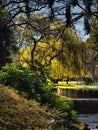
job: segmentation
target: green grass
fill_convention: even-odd
[[[68,85],[62,86],[58,86],[57,84],[56,89],[57,87],[61,88],[68,89],[81,90],[89,90],[98,91],[98,88],[90,88],[87,86],[80,87],[76,86]]]
[[[67,89],[65,88],[69,89],[82,90],[86,91],[85,90],[87,91],[88,90],[98,91],[98,88],[93,88],[92,86],[92,88],[87,85],[80,86],[82,85],[80,81],[79,82],[75,81],[70,81],[67,85],[66,82],[58,82],[58,84],[54,84],[54,87],[57,88],[57,87],[62,88],[63,88]],[[80,84],[80,85],[79,86],[79,84]],[[78,86],[77,87],[77,85],[78,85]]]
[[[62,81],[64,82],[60,81],[59,80],[58,85],[66,85],[66,81]],[[77,81],[71,81],[67,84],[74,85],[78,84],[77,83]]]

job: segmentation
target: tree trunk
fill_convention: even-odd
[[[66,80],[66,84],[70,83],[69,82],[69,77],[67,75]]]
[[[4,35],[5,31],[4,33],[5,30],[3,30],[3,24],[1,18],[0,21],[0,69],[5,65],[6,59],[6,49],[5,44]]]

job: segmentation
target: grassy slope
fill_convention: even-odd
[[[41,106],[35,101],[28,100],[25,98],[19,96],[16,91],[7,87],[3,86],[0,85],[0,129],[5,130],[23,130],[31,130],[35,129],[35,130],[39,127],[44,129],[45,128],[50,127],[50,122],[51,118],[50,113],[46,113],[45,110],[45,108],[41,108]]]

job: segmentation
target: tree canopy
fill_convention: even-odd
[[[0,8],[2,20],[4,22],[3,25],[8,24],[9,26],[18,25],[26,24],[27,23],[26,18],[28,18],[32,17],[32,13],[41,13],[45,16],[43,17],[48,17],[48,15],[51,20],[59,18],[64,20],[65,22],[65,26],[72,26],[73,23],[78,20],[84,17],[85,30],[86,28],[89,32],[89,21],[91,17],[92,16],[96,16],[98,19],[98,12],[94,10],[95,4],[97,7],[98,1],[96,0],[58,0],[39,0],[16,0],[1,0],[0,2],[1,10]],[[24,17],[24,22],[22,22],[20,21],[19,23],[15,22],[15,20],[18,16],[19,18],[21,13]],[[77,10],[78,8],[78,12]]]
[[[0,54],[0,64],[1,68],[7,61],[6,60],[7,55],[9,55],[6,52],[7,42],[5,34],[5,30],[8,28],[12,29],[13,30],[19,34],[14,38],[18,41],[17,47],[18,46],[19,46],[22,40],[22,47],[26,46],[25,45],[25,43],[31,43],[31,41],[35,42],[31,52],[32,61],[34,58],[34,53],[37,43],[43,39],[43,38],[47,38],[52,37],[56,39],[62,38],[62,36],[64,32],[67,27],[72,27],[74,28],[78,21],[82,19],[83,19],[84,25],[84,30],[85,28],[87,35],[90,31],[90,21],[93,16],[97,18],[98,18],[98,11],[97,11],[93,8],[97,7],[98,1],[96,0],[49,0],[16,0],[1,0],[0,3],[0,49],[1,49]],[[26,37],[24,41],[23,38],[24,34],[25,35],[22,31],[26,29],[30,30],[29,31],[29,34],[27,31],[29,37]]]

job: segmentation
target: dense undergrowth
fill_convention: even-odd
[[[62,99],[56,95],[56,94],[53,90],[53,86],[51,82],[47,82],[47,76],[46,78],[44,72],[41,68],[41,73],[38,69],[38,65],[34,70],[29,68],[26,68],[19,64],[7,64],[0,72],[0,82],[2,85],[9,86],[9,88],[8,88],[1,86],[0,89],[0,116],[0,120],[1,128],[6,130],[10,130],[14,129],[18,130],[18,129],[22,130],[35,129],[35,130],[40,128],[44,129],[44,128],[48,129],[67,130],[73,129],[71,128],[74,127],[74,130],[75,130],[75,126],[73,126],[73,125],[77,124],[76,113],[73,109],[73,104],[70,100],[70,102],[66,102]],[[16,91],[18,92],[16,94],[15,90]],[[41,75],[44,74],[43,76]]]

